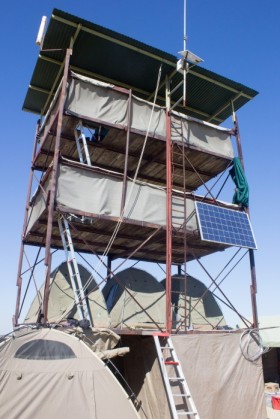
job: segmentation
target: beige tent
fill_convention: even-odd
[[[162,285],[150,274],[142,270],[135,268],[129,268],[118,273],[108,281],[102,291],[105,298],[110,315],[112,327],[154,328],[156,323],[163,328],[165,322],[165,291]]]
[[[48,419],[52,418],[83,419],[112,419],[121,411],[121,418],[130,419],[139,417],[133,405],[128,396],[114,376],[101,360],[79,339],[65,333],[52,329],[42,329],[30,331],[24,331],[21,336],[10,339],[0,346],[0,419]]]
[[[52,272],[51,277],[48,316],[48,321],[52,324],[68,317],[73,317],[78,319],[78,315],[76,307],[74,303],[74,295],[70,280],[67,266],[67,262],[63,262]],[[106,305],[103,295],[99,289],[93,277],[89,271],[80,264],[78,264],[81,280],[86,292],[89,307],[94,326],[97,327],[108,327],[110,323]],[[29,310],[26,316],[25,323],[34,323],[37,321],[39,306],[39,299],[37,295],[33,301]],[[44,284],[39,291],[40,296],[43,296]]]
[[[185,319],[188,319],[190,314],[191,323],[187,322],[187,326],[190,326],[198,330],[212,330],[216,328],[220,328],[226,325],[222,312],[215,298],[210,290],[199,280],[189,275],[186,276],[182,275],[173,275],[171,281],[172,295],[172,304],[174,315],[176,318],[175,328],[185,324]],[[165,288],[165,279],[161,282]]]

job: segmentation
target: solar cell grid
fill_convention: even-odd
[[[202,240],[220,243],[248,248],[257,249],[256,244],[250,222],[249,218],[247,213],[240,211],[209,204],[200,202],[196,202],[196,206],[199,228]]]

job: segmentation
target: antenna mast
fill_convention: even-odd
[[[186,106],[186,81],[187,71],[189,67],[189,64],[185,62],[183,74],[183,106]],[[184,0],[184,33],[183,50],[186,51],[187,49],[187,33],[186,12],[186,0]]]
[[[191,62],[192,66],[196,65],[202,62],[204,60],[199,57],[190,51],[187,50],[187,11],[186,0],[184,0],[184,34],[183,51],[178,52],[183,58],[180,59],[177,63],[177,71],[181,72],[183,75],[183,106],[186,106],[186,78],[190,67]]]
[[[187,30],[186,13],[187,13],[186,8],[187,7],[186,4],[186,0],[184,0],[184,35],[183,50],[186,51],[187,47],[186,49],[187,43]]]

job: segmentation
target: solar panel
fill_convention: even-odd
[[[200,202],[195,202],[201,239],[207,241],[227,244],[229,245],[255,249],[257,248],[249,218],[247,213],[227,208]]]

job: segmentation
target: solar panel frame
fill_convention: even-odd
[[[248,214],[244,211],[236,210],[202,202],[195,202],[198,224],[201,237],[203,241],[213,242],[252,249],[257,249],[257,247],[250,220]]]

